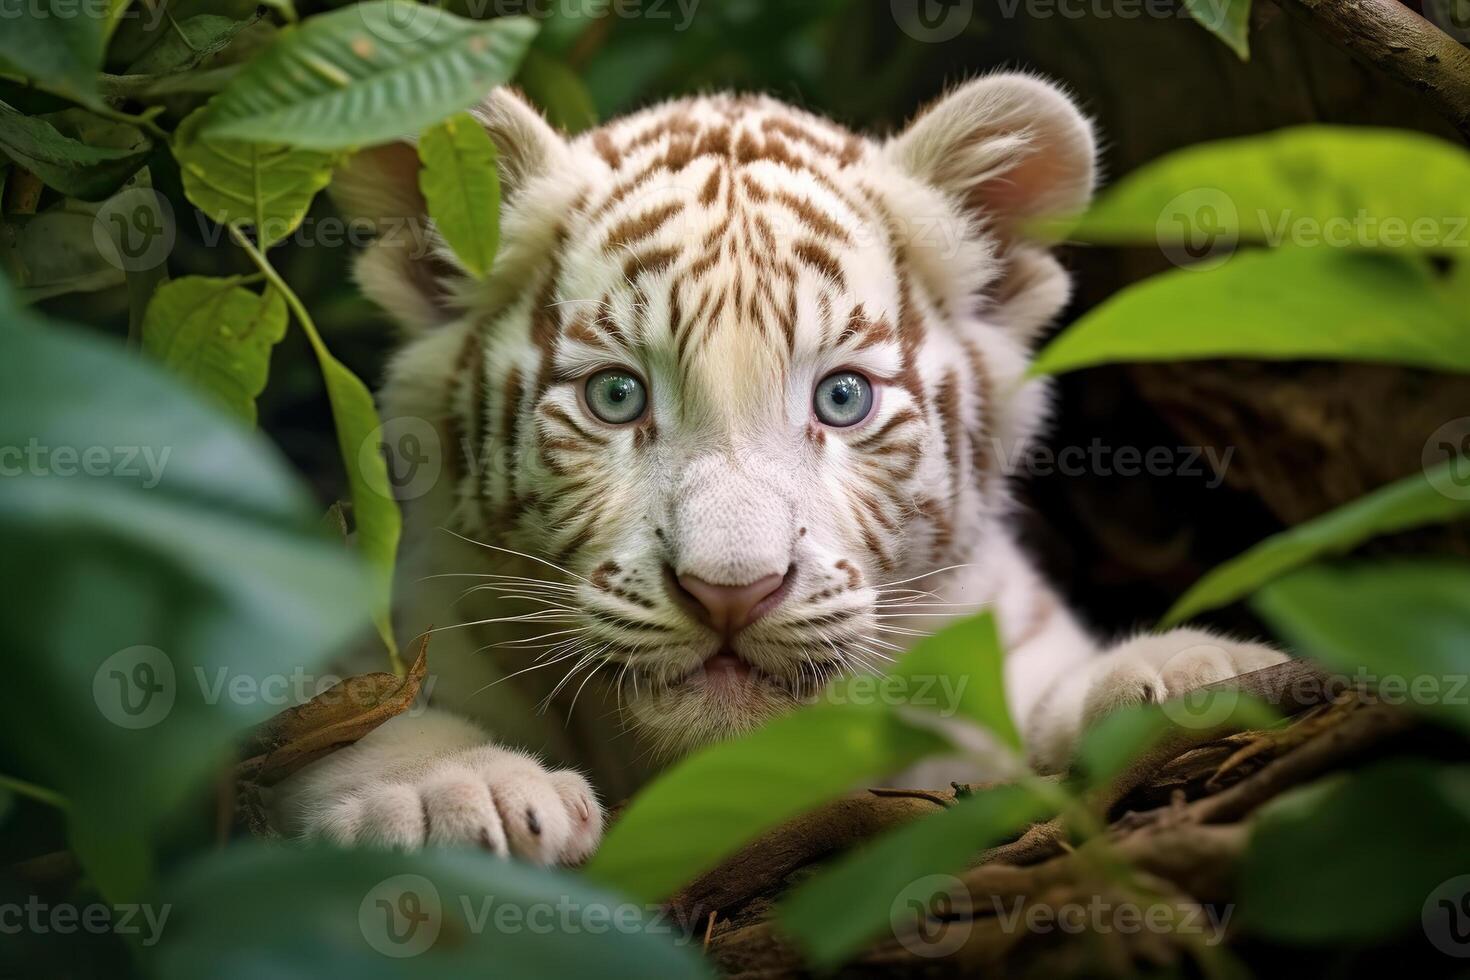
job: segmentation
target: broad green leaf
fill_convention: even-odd
[[[275,44],[249,64],[211,104],[202,131],[212,137],[284,143],[314,149],[333,150],[384,142],[416,133],[477,102],[487,91],[511,78],[536,32],[537,24],[527,17],[507,17],[486,21],[465,20],[436,7],[399,0],[374,0],[312,17],[298,27],[282,32]]]
[[[527,53],[516,80],[518,85],[533,102],[542,109],[551,123],[569,134],[576,134],[596,126],[598,119],[597,109],[583,81],[566,63],[534,47]]]
[[[874,696],[855,694],[849,677],[829,688],[828,701],[776,719],[749,735],[701,750],[678,763],[636,796],[611,829],[585,871],[591,878],[646,901],[660,901],[756,835],[858,785],[862,780],[887,777],[923,757],[947,749],[948,743],[937,735],[908,726]]]
[[[425,131],[420,137],[418,151],[423,167],[419,176],[420,187],[435,225],[466,269],[481,279],[489,272],[498,248],[500,193],[495,146],[483,127],[471,116],[462,112]]]
[[[1363,127],[1300,126],[1254,136],[1198,144],[1167,155],[1136,170],[1105,192],[1079,223],[1068,227],[1069,236],[1079,241],[1200,246],[1209,252],[1237,241],[1287,245],[1380,248],[1420,247],[1458,253],[1470,243],[1465,206],[1465,188],[1470,185],[1470,150],[1436,137],[1404,130]]]
[[[63,135],[47,121],[22,114],[0,102],[0,151],[38,176],[43,182],[67,196],[87,200],[101,200],[114,192],[145,163],[152,148],[151,142],[140,134],[131,148],[115,148],[84,143]]]
[[[194,205],[218,223],[231,227],[254,227],[258,241],[266,248],[290,235],[301,223],[316,194],[330,182],[335,158],[328,154],[295,149],[281,145],[216,139],[198,132],[208,107],[188,116],[176,132],[172,151],[179,163],[185,194]]]
[[[1020,751],[1022,740],[1006,703],[1004,678],[1004,656],[993,615],[986,613],[964,619],[920,640],[903,656],[889,673],[890,683],[895,679],[903,681],[906,696],[899,699],[905,706],[934,711],[942,716],[962,719],[976,724],[990,733],[1005,747]]]
[[[1431,470],[1413,474],[1336,509],[1262,541],[1239,556],[1213,569],[1180,598],[1161,620],[1160,629],[1175,625],[1204,611],[1226,605],[1247,596],[1266,583],[1319,557],[1345,553],[1372,537],[1426,525],[1447,522],[1470,516],[1470,494],[1455,497],[1438,489],[1450,483],[1458,470],[1470,470],[1470,459],[1450,459]]]
[[[1183,6],[1194,19],[1231,48],[1242,61],[1249,60],[1248,30],[1251,5],[1251,0],[1183,0]]]
[[[690,980],[711,975],[698,953],[703,923],[681,924],[666,914],[594,886],[571,874],[505,861],[483,852],[433,849],[413,854],[245,843],[195,861],[164,888],[160,901],[174,911],[156,948],[156,975],[163,980],[192,980],[204,975],[221,980],[254,980],[261,977],[351,976],[360,980],[431,977],[437,980],[581,977]]]
[[[26,574],[9,576],[0,600],[5,649],[24,653],[7,660],[7,682],[15,694],[0,717],[0,734],[12,759],[71,801],[72,838],[81,853],[107,859],[88,868],[111,901],[130,901],[144,887],[151,844],[187,795],[216,777],[240,733],[283,707],[265,694],[300,670],[315,671],[366,623],[363,577],[348,553],[320,532],[316,508],[275,450],[204,404],[167,373],[110,342],[30,318],[8,304],[0,281],[6,356],[0,359],[0,438],[7,474],[0,482],[0,531],[10,560]]]
[[[1283,943],[1364,945],[1403,933],[1422,943],[1424,914],[1440,885],[1470,868],[1470,768],[1397,760],[1296,790],[1265,805],[1254,822],[1248,849],[1239,870],[1239,926],[1245,934]]]
[[[1470,731],[1470,612],[1470,561],[1426,558],[1374,562],[1364,561],[1308,566],[1263,587],[1250,602],[1251,608],[1300,652],[1354,680],[1368,681],[1382,701],[1396,703]]]
[[[84,104],[97,106],[96,75],[102,64],[105,33],[110,29],[110,12],[95,5],[66,0],[27,0],[23,3],[6,3],[0,25],[0,60],[50,89]]]
[[[227,47],[241,31],[255,22],[258,18],[243,20],[211,14],[200,14],[181,21],[176,28],[162,33],[156,43],[126,69],[128,75],[162,75],[192,68]]]
[[[1054,374],[1106,363],[1234,357],[1269,359],[1325,359],[1390,362],[1447,371],[1470,371],[1470,276],[1441,276],[1427,260],[1401,255],[1328,248],[1298,248],[1242,252],[1214,269],[1176,269],[1124,289],[1080,319],[1040,352],[1031,370],[1036,374]]]
[[[272,348],[284,337],[287,325],[286,301],[272,288],[260,295],[243,287],[237,277],[218,279],[190,275],[158,288],[143,320],[142,347],[172,371],[214,398],[234,415],[254,425],[256,417],[255,399],[265,388]]]
[[[1013,784],[981,789],[944,810],[889,833],[846,856],[791,892],[781,903],[777,916],[784,932],[794,937],[818,969],[834,967],[886,929],[902,927],[913,917],[909,902],[926,909],[935,891],[942,889],[950,874],[964,869],[985,849],[1056,813],[1055,803],[1023,785]],[[926,895],[913,890],[933,875],[932,888]]]

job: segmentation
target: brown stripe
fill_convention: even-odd
[[[793,247],[793,251],[797,258],[825,275],[833,281],[839,290],[846,290],[845,280],[840,264],[835,256],[821,245],[812,240],[802,240]]]
[[[851,238],[847,231],[832,217],[823,211],[815,202],[804,196],[797,195],[783,189],[778,189],[773,192],[775,199],[786,207],[811,231],[820,236],[829,238],[842,245],[851,245]]]
[[[682,202],[672,201],[636,216],[622,220],[611,228],[605,238],[603,247],[604,251],[609,252],[632,246],[655,234],[669,219],[683,209]]]

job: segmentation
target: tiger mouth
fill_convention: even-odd
[[[779,674],[761,667],[732,648],[722,647],[682,676],[662,685],[668,692],[687,692],[728,699],[763,695],[802,699],[814,697],[829,678],[803,670],[792,674]]]

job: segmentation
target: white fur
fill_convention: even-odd
[[[512,94],[494,93],[480,114],[500,146],[506,194],[501,252],[488,282],[436,282],[426,302],[423,271],[369,251],[372,292],[418,336],[394,358],[383,397],[385,414],[432,422],[447,460],[457,430],[479,431],[478,463],[458,481],[442,479],[406,505],[397,623],[407,638],[437,623],[431,651],[436,703],[487,721],[495,736],[445,713],[397,720],[296,777],[280,796],[285,826],[355,844],[477,843],[547,862],[577,861],[593,848],[602,821],[588,783],[559,764],[584,766],[607,798],[622,798],[648,776],[649,747],[620,733],[624,723],[665,754],[738,733],[793,705],[830,672],[881,669],[880,659],[956,615],[993,610],[1007,650],[1006,694],[1038,768],[1062,769],[1085,724],[1121,704],[1165,697],[1281,659],[1273,650],[1184,629],[1100,649],[1047,587],[1013,541],[1007,490],[982,459],[1014,459],[1046,422],[1047,386],[1025,374],[1035,335],[1066,303],[1070,283],[1028,222],[1083,208],[1096,180],[1092,128],[1061,92],[1028,75],[996,75],[963,85],[882,146],[768,100],[697,99],[649,109],[568,144]],[[685,613],[663,585],[664,570],[732,586],[793,570],[788,597],[730,643],[771,685],[728,688],[700,671],[723,642]],[[650,382],[652,427],[606,430],[584,410],[575,381],[612,359]],[[873,419],[851,431],[820,430],[807,418],[814,385],[839,367],[885,379]],[[664,168],[688,133],[727,125],[741,178],[767,189],[736,206],[733,164],[698,154]],[[924,324],[921,342],[841,340],[833,323],[850,309],[895,325],[905,310]],[[779,192],[804,200],[823,216],[832,269],[799,253],[811,223],[770,201]],[[691,262],[707,242],[721,243],[697,276],[635,266],[662,247]],[[600,303],[621,341],[573,340],[569,318]],[[663,208],[676,215],[622,251],[606,246],[615,230]],[[882,468],[898,456],[864,452],[864,437],[892,426],[910,460],[898,474]],[[695,309],[712,310],[696,345],[678,355],[677,325]],[[359,202],[401,201],[368,178],[353,180],[348,196]],[[535,338],[549,310],[561,319],[562,339],[548,355]],[[786,301],[797,311],[790,346],[773,325]],[[595,201],[640,172],[650,175],[603,209]],[[769,303],[745,291],[773,281],[790,289]],[[610,689],[591,670],[603,662],[623,671]],[[498,600],[519,588],[536,615]],[[525,808],[540,813],[541,835],[524,832]],[[527,707],[543,696],[555,709],[540,716]],[[760,220],[780,227],[754,245]],[[459,314],[440,317],[443,295]],[[907,778],[935,780],[932,766]]]

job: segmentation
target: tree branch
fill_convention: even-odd
[[[1420,93],[1433,108],[1448,119],[1466,140],[1470,142],[1470,51],[1426,19],[1395,0],[1275,0],[1279,6],[1361,61]]]

